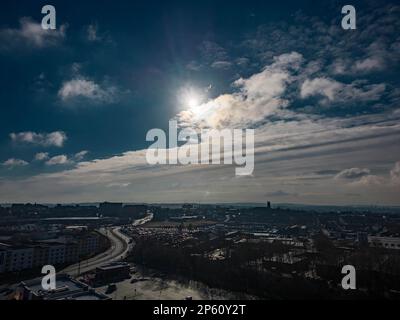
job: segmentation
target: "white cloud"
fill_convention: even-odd
[[[52,166],[56,165],[60,165],[69,164],[70,162],[67,156],[65,155],[59,155],[54,157],[53,157],[46,161],[46,165]]]
[[[132,184],[128,182],[124,183],[120,183],[118,182],[116,183],[109,183],[107,186],[107,187],[112,188],[118,187],[119,188],[125,188],[131,185]]]
[[[67,25],[63,25],[59,26],[57,30],[46,30],[42,29],[41,24],[32,20],[33,19],[25,17],[20,19],[20,28],[16,29],[7,28],[0,30],[0,48],[7,49],[11,49],[17,46],[28,46],[34,48],[41,48],[58,45],[65,37]]]
[[[182,111],[178,116],[181,125],[218,128],[219,127],[230,127],[245,126],[250,123],[254,123],[262,120],[266,117],[275,113],[279,110],[287,107],[288,101],[282,98],[288,84],[294,80],[289,71],[298,69],[303,60],[302,56],[295,52],[275,57],[274,62],[270,65],[264,68],[262,72],[255,74],[247,79],[241,78],[234,82],[234,86],[240,91],[232,94],[224,94],[212,100],[188,110]]]
[[[98,84],[91,80],[88,80],[80,77],[64,82],[62,85],[58,93],[59,98],[64,102],[71,101],[78,98],[84,98],[88,100],[92,101],[96,103],[114,103],[116,99],[117,88],[113,86],[102,86]]]
[[[77,161],[81,161],[89,152],[90,151],[84,150],[82,151],[81,151],[75,154],[74,157]]]
[[[12,167],[25,166],[29,164],[29,163],[25,161],[20,159],[11,158],[9,159],[3,163],[3,166]]]
[[[352,168],[350,169],[346,169],[342,171],[335,176],[335,179],[357,179],[361,178],[370,174],[370,170],[365,168],[364,169],[356,168]]]
[[[391,179],[394,184],[400,184],[400,160],[398,163],[397,161],[393,169],[391,170],[390,175]]]
[[[38,161],[40,161],[47,160],[49,157],[49,153],[45,152],[47,153],[42,152],[40,153],[38,153],[36,154],[34,159]]]
[[[332,64],[330,67],[331,72],[336,75],[341,75],[345,74],[349,72],[348,69],[349,68],[348,66],[350,63],[350,61],[343,59],[336,59]]]
[[[336,175],[335,179],[343,179],[352,180],[349,186],[362,187],[375,187],[379,186],[392,187],[397,187],[400,183],[400,161],[395,163],[394,167],[390,170],[389,177],[385,176],[371,175],[369,169],[364,169],[356,168],[348,169],[344,170],[337,175]]]
[[[10,136],[11,140],[15,143],[23,143],[43,146],[44,147],[49,147],[53,146],[58,147],[62,147],[67,139],[67,135],[61,131],[54,131],[56,132],[48,133],[22,132],[18,133],[11,133]]]
[[[337,59],[331,64],[330,68],[333,74],[340,75],[355,75],[360,73],[365,74],[377,71],[380,71],[386,68],[387,64],[385,63],[384,56],[386,54],[382,54],[382,56],[371,56],[361,59],[353,61],[350,59]]]
[[[358,179],[335,180],[329,175],[315,175],[315,170],[329,170],[340,168],[359,168],[361,172],[377,159],[388,168],[393,167],[392,157],[400,155],[396,142],[400,128],[399,119],[392,114],[359,116],[346,119],[308,119],[288,121],[275,121],[257,128],[256,133],[255,176],[235,180],[233,167],[227,166],[149,166],[146,161],[146,150],[125,152],[121,155],[81,162],[72,168],[53,173],[42,174],[22,180],[4,179],[0,185],[2,201],[11,201],[66,202],[87,202],[108,199],[112,201],[163,202],[180,202],[184,201],[203,202],[265,202],[267,191],[281,190],[286,193],[285,201],[321,204],[350,204],[355,200],[345,195],[354,192],[353,188],[361,188],[356,202],[370,204],[377,201],[387,204],[398,204],[398,188],[387,183],[378,185],[382,178],[365,178],[357,185]],[[111,192],[112,187],[118,188],[118,193]],[[380,153],[384,144],[386,152]],[[19,192],[22,188],[27,191],[23,194]]]
[[[322,78],[318,61],[303,68],[303,57],[295,52],[276,57],[261,72],[234,82],[235,92],[222,95],[203,104],[180,113],[178,117],[182,124],[216,127],[237,126],[242,127],[264,119],[256,131],[256,168],[254,176],[242,179],[234,179],[234,170],[228,166],[150,166],[146,163],[145,150],[131,151],[104,159],[80,162],[75,166],[55,173],[38,175],[25,180],[14,181],[8,180],[0,185],[2,189],[1,197],[12,199],[18,196],[22,185],[29,190],[30,199],[37,201],[96,201],[100,198],[122,201],[129,199],[140,201],[200,201],[265,201],[266,190],[279,190],[268,195],[285,196],[290,201],[302,201],[310,203],[345,203],[349,199],[341,194],[345,188],[360,185],[378,186],[385,179],[372,175],[367,167],[376,160],[383,165],[391,165],[399,153],[396,143],[400,131],[399,112],[383,113],[376,115],[350,116],[346,118],[324,117],[290,112],[286,108],[290,103],[298,84],[307,79],[313,81],[311,74],[319,74],[315,79]],[[363,100],[378,95],[385,85],[373,85],[369,87],[365,82],[354,82],[347,85],[336,81],[341,90],[331,92],[334,101],[351,99],[354,95]],[[353,168],[342,174],[345,184],[329,175],[315,175],[316,170],[333,170],[339,168]],[[368,203],[378,198],[379,187],[362,193],[358,201]],[[54,163],[73,163],[77,155],[52,157]],[[398,199],[391,190],[385,190],[383,203],[398,203]],[[120,188],[118,192],[110,193],[112,187]],[[274,116],[274,120],[270,122],[268,116]],[[386,152],[380,155],[383,145]],[[82,79],[78,73],[73,78]],[[322,89],[322,96],[329,100]],[[295,190],[302,190],[298,195]]]
[[[381,186],[387,184],[387,182],[385,178],[379,176],[373,175],[367,175],[360,178],[361,179],[351,182],[351,184],[350,185],[354,187],[374,187]]]
[[[211,67],[215,69],[220,69],[224,70],[229,69],[232,67],[232,63],[228,61],[214,61],[216,62],[212,63]]]
[[[305,98],[316,95],[321,95],[326,96],[329,100],[334,101],[335,97],[339,91],[343,86],[342,84],[334,80],[329,79],[325,78],[316,78],[312,80],[307,79],[301,86],[301,98]]]
[[[359,61],[356,61],[353,67],[353,71],[356,72],[365,72],[365,73],[383,69],[385,68],[385,64],[382,58],[380,57],[369,57]]]
[[[358,102],[369,102],[379,100],[386,90],[386,84],[374,84],[370,85],[363,81],[354,81],[350,84],[345,84],[329,78],[319,77],[311,80],[307,79],[302,83],[300,94],[302,98],[306,98],[314,96],[320,96],[328,100],[322,100],[322,103],[335,102],[351,103]]]

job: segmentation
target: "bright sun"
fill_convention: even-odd
[[[194,108],[198,106],[199,102],[197,98],[195,97],[189,97],[187,103],[190,108]]]
[[[186,86],[179,91],[178,95],[181,107],[185,110],[191,111],[192,113],[197,114],[201,111],[202,107],[203,102],[204,104],[205,98],[206,98],[204,93],[200,89],[188,86]]]
[[[201,103],[203,98],[199,91],[191,87],[183,89],[180,95],[181,102],[185,108],[189,108],[192,109],[198,107]]]

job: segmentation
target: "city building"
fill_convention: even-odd
[[[6,252],[7,254],[6,250],[2,249],[0,249],[0,273],[4,272],[6,267]]]
[[[75,262],[79,260],[79,247],[78,243],[74,242],[70,243],[67,243],[66,247],[65,248],[65,262],[67,263],[71,263]]]
[[[90,255],[96,253],[98,249],[99,245],[99,235],[97,234],[91,234],[91,235],[83,237],[78,240],[78,245],[79,255],[82,256]]]
[[[368,239],[369,244],[373,247],[377,247],[389,249],[395,249],[400,250],[400,238],[398,237],[383,237],[372,236],[368,237]]]
[[[56,279],[56,289],[49,291],[43,290],[42,285],[42,278],[39,278],[27,281],[21,282],[16,289],[14,297],[15,300],[110,300],[110,297],[97,292],[87,285],[71,278],[69,275],[58,275]]]
[[[49,246],[47,245],[36,245],[38,246],[34,246],[34,253],[33,266],[43,266],[47,264],[48,264],[49,258]]]
[[[72,240],[67,238],[60,238],[49,241],[45,240],[40,242],[30,242],[26,244],[13,245],[8,243],[0,243],[0,273],[21,271],[33,268],[40,268],[46,265],[52,265],[54,266],[74,263],[86,257],[94,255],[106,249],[108,244],[108,240],[97,232],[93,232],[80,237],[76,240]]]
[[[19,271],[32,268],[33,267],[34,253],[34,249],[31,247],[17,246],[13,246],[13,247],[2,244],[3,250],[4,248],[6,252],[5,257],[5,267],[3,272],[12,272]]]
[[[96,271],[96,275],[94,281],[96,283],[108,283],[110,282],[124,279],[129,278],[130,274],[130,266],[128,263],[118,262],[114,262],[116,263],[111,263],[97,268]]]
[[[54,244],[49,246],[48,260],[48,264],[52,265],[56,265],[65,263],[65,250],[66,246],[63,244]]]

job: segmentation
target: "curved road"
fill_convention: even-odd
[[[59,273],[64,273],[68,274],[72,276],[78,276],[83,273],[90,271],[102,265],[116,261],[121,260],[126,257],[128,253],[134,245],[130,238],[125,235],[120,231],[121,227],[112,227],[108,228],[104,228],[99,230],[104,236],[108,237],[111,242],[111,247],[106,251],[98,255],[87,260],[82,261],[66,268],[60,271]],[[132,226],[137,227],[142,225],[152,220],[154,215],[151,212],[149,215],[141,219],[135,220]]]
[[[90,271],[102,265],[119,260],[123,259],[131,248],[131,245],[129,244],[130,238],[129,238],[120,232],[120,228],[113,228],[101,229],[99,232],[108,237],[111,242],[111,247],[106,251],[98,255],[87,260],[81,261],[81,262],[68,267],[58,273],[64,273],[68,274],[72,276],[78,276],[83,273]]]

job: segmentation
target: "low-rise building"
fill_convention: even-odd
[[[400,238],[398,237],[383,237],[373,236],[369,236],[368,239],[369,245],[373,247],[377,247],[389,249],[395,249],[400,250]]]
[[[114,262],[116,263],[111,263],[97,268],[96,271],[96,275],[94,281],[97,283],[106,283],[110,282],[124,279],[129,278],[130,274],[130,266],[128,263],[118,262]]]
[[[21,282],[15,292],[14,298],[17,300],[109,300],[109,297],[96,291],[87,285],[71,278],[69,275],[59,275],[56,279],[56,290],[44,290],[42,286],[42,278],[39,278],[27,281]]]

